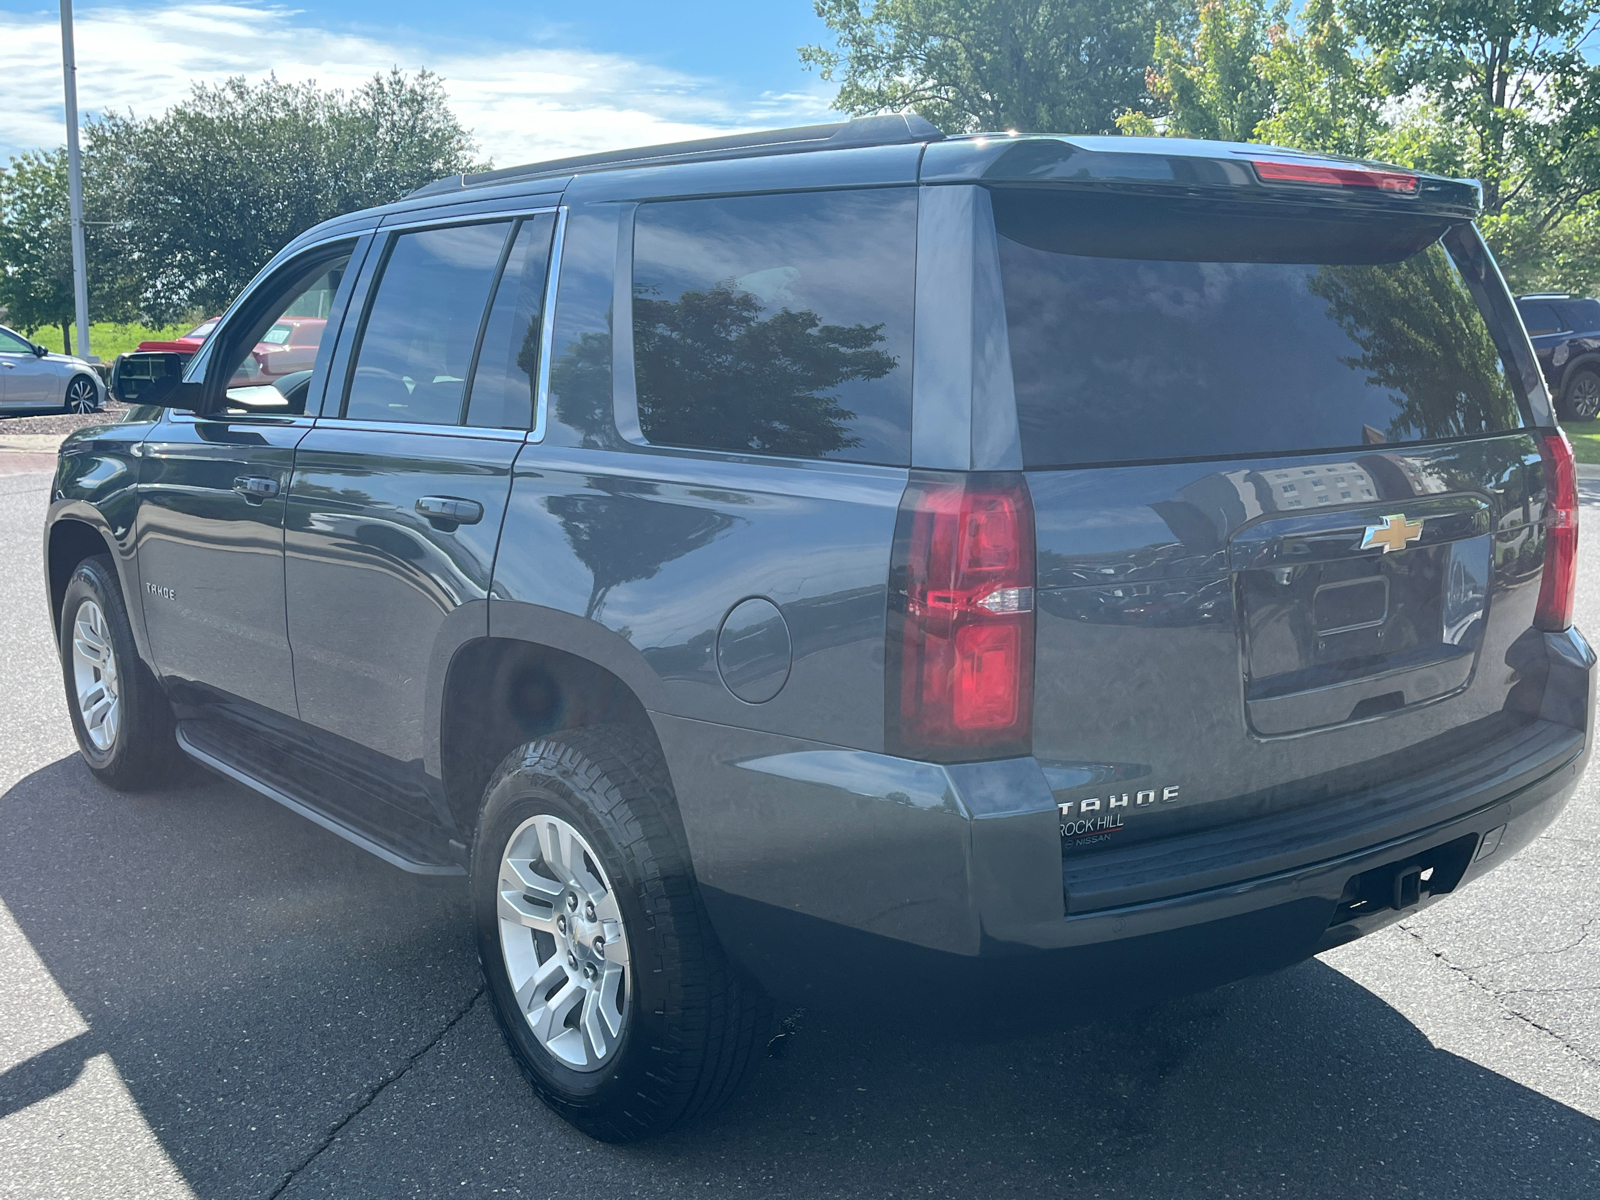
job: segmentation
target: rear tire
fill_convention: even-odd
[[[177,745],[172,710],[157,681],[138,655],[114,566],[109,556],[95,556],[80,562],[69,579],[62,603],[59,644],[68,709],[83,758],[95,777],[111,788],[128,791],[154,786],[180,776],[189,762]]]
[[[588,1135],[610,1143],[641,1140],[706,1115],[731,1100],[756,1059],[756,1049],[770,1022],[771,1006],[758,987],[726,959],[701,905],[666,767],[655,748],[623,726],[606,726],[560,733],[522,746],[504,760],[486,788],[472,860],[472,895],[479,960],[495,1015],[516,1062],[546,1105]],[[602,993],[600,979],[625,961],[625,978]],[[591,1011],[608,1002],[605,1028],[587,1029]],[[593,1001],[571,989],[593,986]],[[544,851],[564,838],[568,851]]]
[[[1591,367],[1582,367],[1575,371],[1565,383],[1560,414],[1564,419],[1575,422],[1592,422],[1600,413],[1600,372]]]

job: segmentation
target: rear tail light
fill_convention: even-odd
[[[1030,497],[1020,476],[971,475],[911,481],[901,503],[891,580],[886,723],[893,752],[945,761],[1028,753],[1031,739],[1034,635],[1034,524]]]
[[[1544,522],[1546,539],[1545,556],[1535,624],[1541,630],[1557,632],[1567,629],[1572,622],[1577,560],[1578,508],[1575,467],[1572,449],[1563,432],[1542,436],[1540,447],[1545,479],[1546,499]]]
[[[1357,187],[1410,195],[1418,192],[1418,177],[1405,172],[1365,167],[1335,167],[1269,160],[1251,160],[1260,180],[1271,183],[1287,182],[1339,187]]]

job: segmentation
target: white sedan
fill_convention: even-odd
[[[88,413],[103,407],[107,395],[99,374],[85,361],[76,357],[49,352],[10,329],[0,326],[0,413],[57,409],[69,412]]]

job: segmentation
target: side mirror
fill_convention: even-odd
[[[203,390],[200,384],[183,382],[182,375],[190,355],[172,352],[151,351],[127,353],[118,357],[111,372],[110,390],[114,398],[129,405],[151,405],[179,409],[196,409],[200,404]]]
[[[33,351],[37,357],[42,358],[46,357],[50,352],[47,347],[41,344],[33,344]]]

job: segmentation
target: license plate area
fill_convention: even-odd
[[[1395,514],[1321,512],[1264,521],[1243,530],[1230,548],[1242,620],[1246,711],[1251,730],[1259,736],[1279,736],[1371,718],[1446,696],[1469,683],[1486,614],[1491,547],[1487,504],[1472,496],[1416,502],[1400,518],[1416,530],[1416,537],[1400,549],[1372,544],[1371,530],[1394,525]]]

